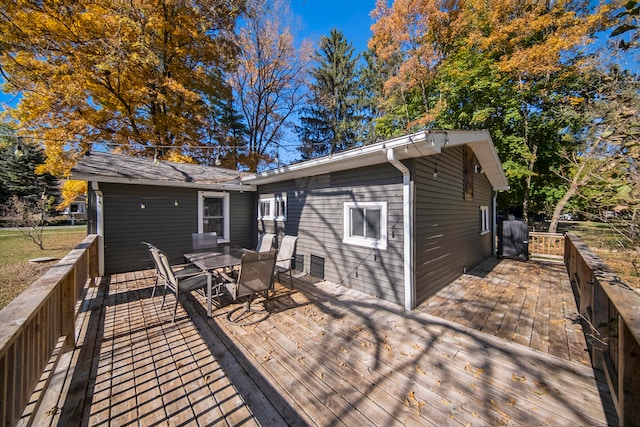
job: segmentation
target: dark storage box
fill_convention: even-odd
[[[498,245],[498,256],[503,257],[519,257],[521,254],[525,260],[528,260],[528,253],[529,233],[528,226],[525,222],[516,220],[507,220],[499,223],[498,236],[499,240]]]

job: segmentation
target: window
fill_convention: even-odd
[[[344,229],[343,242],[350,244],[386,250],[387,246],[387,202],[368,202],[360,203],[348,202],[344,204]]]
[[[267,220],[286,221],[286,214],[287,200],[286,196],[277,196],[273,198],[260,198],[258,202],[258,215],[257,213],[258,220]]]
[[[275,207],[274,211],[276,220],[280,220],[285,221],[286,219],[286,198],[276,198],[274,202]]]
[[[490,232],[490,221],[489,210],[488,206],[480,206],[481,222],[481,234],[485,234],[489,232]]]
[[[261,199],[259,202],[259,207],[258,218],[261,219],[267,219],[271,218],[271,200],[267,200]]]
[[[198,207],[198,232],[201,233],[215,232],[222,239],[218,241],[224,243],[230,241],[229,222],[229,193],[207,192],[199,192]]]

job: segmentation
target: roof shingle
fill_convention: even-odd
[[[150,159],[119,154],[100,152],[92,152],[77,163],[71,173],[73,179],[85,179],[93,181],[130,181],[131,183],[140,182],[176,183],[205,184],[231,183],[235,181],[238,185],[242,173],[235,170],[194,164],[167,162],[169,161],[154,161]]]

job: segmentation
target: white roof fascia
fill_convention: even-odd
[[[222,182],[218,183],[187,182],[173,181],[149,180],[98,176],[90,174],[72,173],[70,179],[74,180],[105,183],[128,184],[156,186],[191,188],[213,190],[246,191],[256,191],[255,186],[248,184],[234,184]]]
[[[442,148],[463,145],[469,145],[473,150],[478,160],[494,190],[509,190],[509,185],[496,152],[490,135],[488,131],[433,130],[420,132],[338,153],[331,156],[326,156],[295,164],[265,171],[241,178],[242,183],[257,185],[262,185],[280,181],[317,175],[383,163],[387,162],[386,150],[395,148],[395,157],[400,160],[409,158],[424,157],[440,153]]]

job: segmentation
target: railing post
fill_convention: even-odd
[[[622,318],[618,315],[619,347],[618,382],[620,414],[620,426],[636,426],[640,424],[640,405],[638,401],[640,397],[640,346],[633,336],[631,332]]]
[[[91,282],[90,286],[97,286],[97,279],[99,271],[98,248],[98,243],[99,237],[97,237],[92,243],[89,249],[88,264],[88,272]]]
[[[75,267],[64,277],[61,287],[61,310],[60,314],[61,318],[61,336],[66,336],[63,348],[63,352],[74,350],[76,345],[75,338],[75,301],[76,303],[75,288],[76,281],[75,274],[76,270]]]

